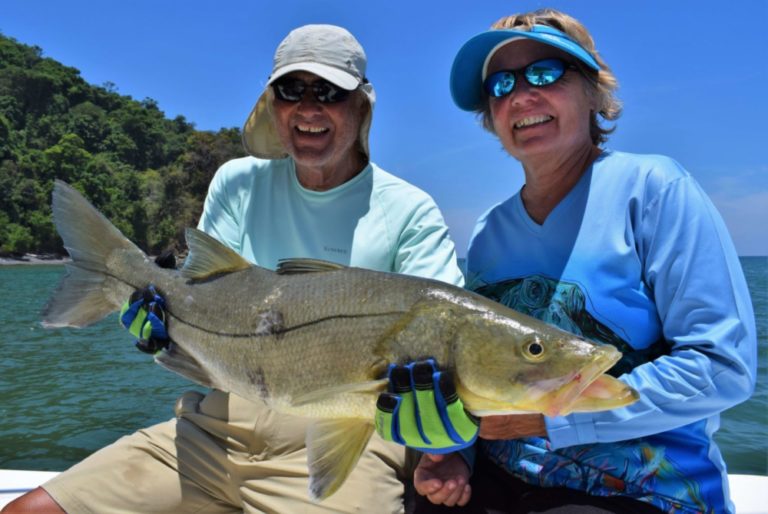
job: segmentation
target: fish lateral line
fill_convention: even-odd
[[[367,307],[372,313],[355,312],[355,295],[348,300],[353,307],[341,313],[325,310],[314,319],[297,321],[293,326],[284,326],[283,313],[276,308],[275,296],[254,296],[253,287],[240,292],[242,309],[221,314],[208,306],[220,307],[231,296],[225,280],[218,291],[212,284],[203,288],[199,297],[192,293],[196,283],[213,281],[220,276],[251,269],[254,284],[265,276],[278,287],[283,283],[293,284],[287,295],[298,312],[311,313],[308,306],[315,297],[302,296],[309,280],[278,280],[271,271],[250,264],[206,234],[189,229],[190,265],[179,273],[156,269],[142,250],[124,236],[75,189],[58,180],[54,184],[52,211],[55,225],[73,261],[43,313],[43,327],[86,326],[106,317],[131,290],[148,286],[149,280],[139,287],[129,284],[143,275],[152,279],[166,297],[171,340],[178,335],[186,344],[171,343],[153,356],[158,364],[199,384],[255,399],[270,400],[277,410],[291,411],[290,398],[301,404],[296,410],[305,413],[325,412],[332,416],[310,424],[306,441],[311,497],[317,502],[333,494],[351,473],[374,431],[375,394],[388,387],[387,371],[389,364],[428,354],[455,376],[457,393],[470,411],[514,409],[511,401],[547,413],[562,396],[556,387],[529,392],[533,383],[559,384],[563,375],[588,370],[604,372],[609,364],[606,359],[591,365],[592,343],[580,340],[545,323],[457,287],[434,280],[368,270],[330,272],[319,285],[320,303],[330,292],[327,286],[350,280],[352,286],[373,280]],[[528,379],[516,348],[529,334],[539,334],[559,349],[563,366],[540,365],[538,375]],[[619,380],[605,380],[590,388],[576,406],[581,409],[601,410],[631,404],[638,396]],[[299,376],[292,367],[294,359],[283,351],[294,342],[309,341],[330,357],[321,365],[306,366]],[[283,276],[322,271],[334,266],[301,259],[283,265]],[[347,339],[358,336],[357,328],[365,330],[365,345]],[[219,351],[227,344],[242,346],[237,352]],[[263,283],[258,293],[280,292]],[[281,365],[274,377],[263,369]],[[265,347],[273,360],[258,358]],[[325,401],[338,403],[319,407],[309,405]],[[264,335],[275,335],[275,339],[258,339]],[[246,322],[237,321],[244,312]],[[345,351],[342,359],[335,350]],[[329,321],[338,323],[323,327]]]
[[[340,319],[356,319],[369,317],[374,318],[395,315],[404,315],[408,311],[395,311],[372,314],[342,314],[321,318],[304,323],[288,327],[281,328],[270,331],[239,333],[234,333],[214,331],[193,323],[189,322],[167,310],[166,313],[188,326],[208,334],[237,339],[270,336],[278,336],[313,326],[319,324]]]

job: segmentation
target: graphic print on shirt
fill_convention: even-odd
[[[522,313],[526,314],[572,333],[600,343],[612,344],[622,353],[622,358],[608,373],[614,376],[619,376],[639,365],[669,352],[669,347],[663,339],[643,350],[635,350],[617,334],[606,325],[602,323],[587,310],[587,296],[580,285],[574,283],[562,282],[538,275],[534,275],[525,278],[508,280],[495,284],[474,287],[475,292]]]
[[[624,495],[654,504],[666,512],[714,512],[700,491],[699,483],[687,478],[685,463],[676,462],[664,442],[649,438],[615,443],[608,445],[581,445],[552,450],[545,438],[530,438],[506,441],[481,441],[481,447],[489,458],[516,476],[528,482],[545,487],[564,486],[602,496]],[[507,280],[493,284],[473,284],[475,292],[520,312],[596,342],[615,345],[623,354],[622,360],[608,373],[618,376],[669,351],[663,341],[653,345],[647,350],[636,351],[605,324],[588,311],[588,295],[579,284],[556,280],[540,275]],[[680,498],[687,498],[685,504],[681,503]]]

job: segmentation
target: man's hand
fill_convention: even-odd
[[[155,289],[153,284],[144,289],[135,291],[121,309],[119,318],[121,325],[137,338],[135,344],[137,348],[143,352],[153,354],[165,347],[170,342],[165,323],[165,300]]]
[[[382,438],[419,450],[431,453],[448,453],[471,446],[474,442],[478,433],[479,420],[467,412],[457,394],[451,374],[437,370],[434,360],[412,362],[405,366],[389,366],[390,391],[379,396],[375,422],[377,432]]]
[[[433,504],[451,506],[465,506],[471,498],[471,487],[469,483],[470,471],[464,459],[458,453],[440,454],[441,455],[423,454],[414,472],[414,486],[417,493],[428,498]]]

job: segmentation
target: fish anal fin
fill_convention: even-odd
[[[185,232],[186,240],[189,248],[189,252],[181,272],[184,277],[197,280],[207,278],[214,275],[234,272],[251,268],[253,265],[233,250],[206,233],[194,228],[187,228]]]
[[[321,420],[310,425],[306,435],[307,457],[310,477],[309,488],[310,497],[314,501],[320,501],[330,496],[340,488],[354,468],[372,435],[375,426],[371,422],[358,418],[342,418],[344,419]]]
[[[221,388],[210,376],[194,357],[187,352],[178,344],[171,342],[168,347],[156,353],[154,356],[155,361],[163,367],[199,384],[207,387],[216,388]]]
[[[290,259],[281,259],[278,263],[276,272],[283,275],[333,271],[347,268],[346,266],[329,261],[316,259],[300,258],[292,258]]]
[[[323,388],[296,397],[290,402],[294,406],[298,406],[310,403],[319,402],[326,400],[332,397],[353,393],[362,394],[378,394],[385,391],[389,381],[387,377],[383,379],[375,380],[364,382],[334,386]]]

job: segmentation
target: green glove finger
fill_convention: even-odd
[[[450,437],[440,413],[436,396],[434,375],[436,371],[432,361],[422,361],[414,364],[412,370],[418,416],[421,423],[421,435],[428,447],[440,448],[453,447],[456,443]]]
[[[416,402],[411,383],[411,374],[410,365],[406,366],[398,366],[393,369],[390,375],[390,380],[394,393],[400,397],[400,403],[396,415],[399,434],[406,446],[422,447],[428,444],[422,437],[419,429],[416,410]]]
[[[479,419],[466,411],[461,400],[456,391],[454,381],[451,372],[438,372],[437,382],[439,390],[445,406],[444,409],[451,426],[446,428],[450,431],[452,428],[455,433],[451,434],[451,439],[456,443],[463,443],[473,441],[476,437],[479,431]]]
[[[375,419],[375,428],[377,432],[383,439],[396,442],[404,445],[404,441],[400,438],[398,429],[396,425],[397,421],[397,415],[399,411],[400,398],[396,395],[391,393],[385,392],[380,395],[377,401],[377,405]]]

